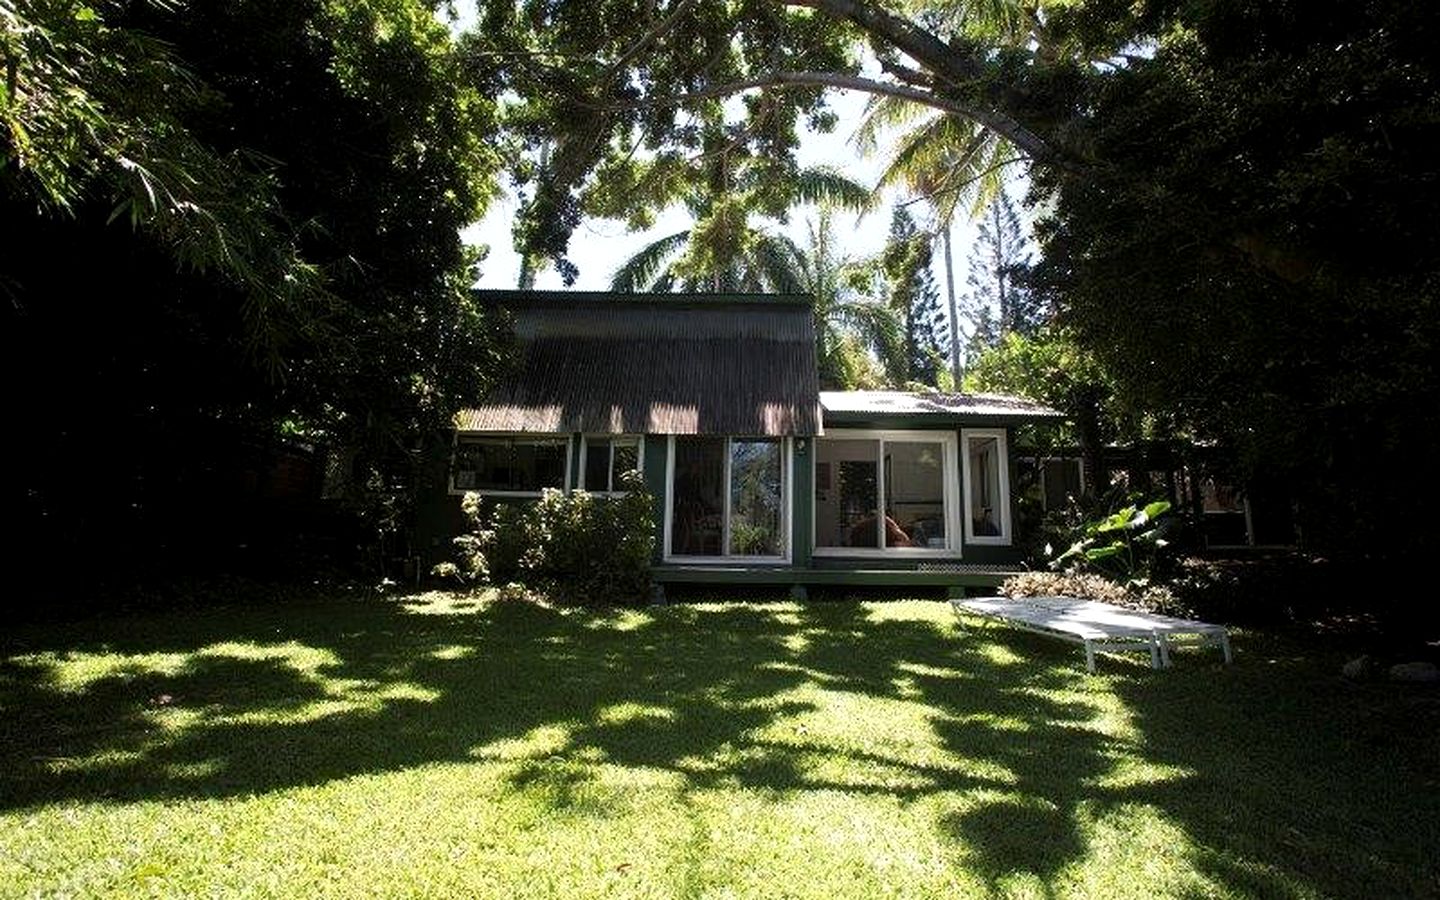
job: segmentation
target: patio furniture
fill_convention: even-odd
[[[1067,597],[1045,597],[952,599],[952,607],[958,618],[966,613],[1001,622],[1016,628],[1080,644],[1085,648],[1087,672],[1095,672],[1095,652],[1149,652],[1153,669],[1171,666],[1170,653],[1172,643],[1194,643],[1219,646],[1226,664],[1233,662],[1227,629],[1223,626],[1140,611],[1099,602]]]

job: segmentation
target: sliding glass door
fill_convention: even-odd
[[[784,560],[788,555],[788,470],[784,440],[776,438],[731,438],[712,436],[677,436],[672,439],[665,557],[684,559],[719,559]]]
[[[862,432],[832,431],[815,441],[815,548],[819,555],[955,555],[960,547],[955,522],[958,508],[955,437],[949,432]]]

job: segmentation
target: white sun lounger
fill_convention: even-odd
[[[1226,627],[1134,610],[1099,602],[1066,597],[1009,598],[998,597],[950,601],[957,617],[967,613],[1004,622],[1010,626],[1084,645],[1087,671],[1095,672],[1095,651],[1147,651],[1153,668],[1170,666],[1171,641],[1193,641],[1220,646],[1226,665],[1233,660]]]

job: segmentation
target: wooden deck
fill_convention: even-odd
[[[696,565],[672,565],[656,565],[652,571],[653,580],[658,585],[673,584],[796,585],[803,586],[841,585],[858,586],[938,586],[950,588],[956,595],[968,588],[995,588],[1007,578],[1022,571],[1014,566],[948,564],[917,568],[866,568],[770,566]]]

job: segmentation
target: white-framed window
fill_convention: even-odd
[[[721,562],[737,560],[782,562],[790,559],[789,522],[793,462],[789,439],[771,437],[730,437],[706,435],[671,435],[668,444],[664,553],[666,561]]]
[[[451,473],[451,493],[477,492],[485,495],[522,497],[537,496],[546,488],[565,489],[569,483],[570,465],[570,441],[569,436],[457,434]]]
[[[582,440],[579,488],[594,493],[619,493],[620,476],[627,471],[643,472],[643,438],[638,435],[606,435],[602,436],[585,436]]]
[[[1008,545],[1011,541],[1008,455],[1005,429],[977,429],[961,429],[961,450],[965,499],[963,518],[966,541],[973,544]]]
[[[861,429],[832,429],[814,440],[815,468],[814,499],[814,553],[821,556],[959,556],[959,502],[956,442],[954,431],[881,431]]]

